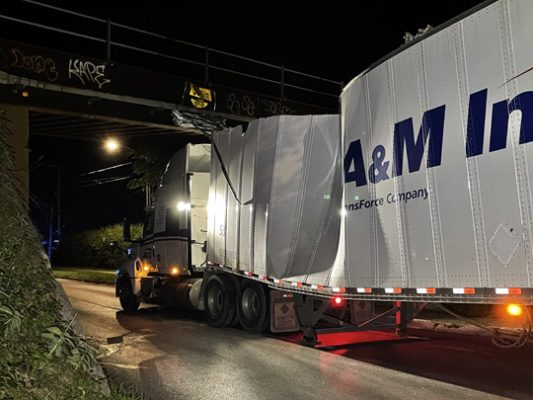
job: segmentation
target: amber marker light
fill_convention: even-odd
[[[522,306],[521,306],[517,304],[509,304],[506,308],[507,313],[511,316],[516,317],[521,316],[523,312]]]
[[[179,274],[179,268],[175,267],[173,267],[170,272],[171,274],[171,275],[175,276]]]

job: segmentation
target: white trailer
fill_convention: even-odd
[[[362,330],[380,323],[386,327],[397,325],[402,332],[420,302],[519,304],[533,305],[533,201],[531,191],[533,172],[533,55],[533,3],[527,0],[490,1],[413,41],[369,68],[346,86],[342,92],[340,116],[278,116],[251,122],[245,131],[240,127],[213,133],[211,151],[204,145],[201,168],[188,161],[200,149],[190,145],[173,158],[157,195],[155,209],[148,211],[144,237],[135,249],[134,261],[117,278],[117,291],[126,306],[135,306],[140,299],[170,304],[177,300],[205,310],[209,323],[225,327],[237,321],[250,332],[302,329],[308,343],[314,343],[318,319],[334,320],[331,299],[349,304],[349,322],[341,321],[328,331],[341,329]],[[395,302],[390,311],[374,316],[371,301]],[[169,232],[168,226],[173,217],[181,230]],[[360,323],[365,315],[372,323]],[[171,287],[171,296],[162,289]]]

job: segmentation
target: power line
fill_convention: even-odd
[[[83,188],[97,186],[105,184],[112,183],[125,180],[131,178],[131,174],[130,176],[105,179],[95,180],[95,182],[90,184],[86,184],[78,187]]]
[[[94,174],[110,170],[133,164],[133,162],[126,162],[128,163],[124,163],[109,167],[101,169],[88,172],[80,175],[81,176],[85,176]]]

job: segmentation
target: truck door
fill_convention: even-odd
[[[190,175],[189,185],[191,203],[190,218],[191,242],[191,266],[193,269],[202,267],[206,260],[205,245],[207,238],[207,211],[210,177],[209,173],[195,173]]]
[[[155,266],[156,262],[154,238],[154,210],[152,208],[146,212],[142,234],[142,240],[139,246],[138,258],[135,263],[135,286],[134,290],[136,294],[140,289],[140,278],[146,274],[143,269],[146,265]]]
[[[155,247],[158,269],[160,273],[169,273],[182,275],[189,274],[188,256],[189,252],[189,232],[188,215],[190,211],[190,207],[187,202],[180,200],[173,204],[167,205],[164,211],[165,215],[165,230],[157,233],[155,239]],[[178,269],[173,273],[174,268]]]

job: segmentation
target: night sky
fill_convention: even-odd
[[[369,65],[401,45],[405,31],[413,33],[427,25],[437,26],[482,2],[481,0],[414,0],[394,1],[382,0],[364,1],[356,0],[349,3],[328,3],[331,7],[313,6],[308,2],[286,2],[282,5],[269,2],[255,2],[248,7],[224,1],[208,6],[202,1],[173,1],[153,0],[146,2],[92,1],[88,2],[40,0],[46,3],[147,30],[161,34],[280,65],[339,81],[347,82]],[[45,11],[19,1],[9,1],[0,3],[0,11],[41,22],[55,22],[56,13]],[[86,30],[74,16],[70,22],[62,20],[61,27],[81,29],[93,34],[98,27],[87,24]],[[8,32],[4,31],[3,36],[25,37],[25,32]],[[29,40],[36,42],[43,38],[33,35]]]
[[[189,41],[346,83],[371,64],[400,46],[406,31],[413,33],[427,25],[437,26],[478,4],[480,0],[418,1],[353,1],[350,6],[331,3],[331,7],[313,7],[310,3],[277,5],[266,2],[245,7],[227,2],[207,6],[202,2],[173,2],[154,0],[137,5],[117,2],[82,2],[42,0],[46,3],[184,40]],[[45,231],[49,205],[53,200],[56,187],[57,162],[61,163],[63,231],[70,232],[120,221],[125,215],[140,220],[144,203],[143,194],[130,191],[123,182],[97,186],[83,187],[86,181],[82,173],[128,161],[125,155],[111,157],[102,153],[97,143],[35,137],[30,141],[31,155],[32,215],[41,231]],[[58,40],[52,35],[36,35],[29,30],[4,26],[0,31],[2,37],[14,40],[101,58],[91,46],[81,47],[72,42]],[[0,4],[0,13],[68,28],[74,23],[77,29],[91,33],[95,26],[80,26],[78,21],[59,20],[53,12],[35,12],[37,8],[20,1],[11,1]],[[166,145],[167,152],[183,144],[177,140]],[[113,171],[113,175],[128,175],[129,169]]]
[[[403,34],[407,31],[413,33],[427,25],[437,26],[478,4],[481,0],[448,0],[424,1],[416,0],[390,1],[384,0],[323,3],[317,7],[308,2],[286,2],[282,5],[271,2],[256,2],[247,7],[229,2],[221,2],[207,7],[204,2],[192,1],[171,2],[159,0],[153,0],[140,6],[129,3],[127,7],[110,6],[113,2],[108,2],[106,6],[96,7],[94,2],[83,2],[61,1],[52,3],[129,25],[144,28],[151,31],[277,64],[335,80],[347,82],[372,63],[403,44]]]

